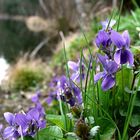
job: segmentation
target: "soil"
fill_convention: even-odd
[[[0,124],[1,124],[5,125],[6,123],[5,119],[4,121],[3,113],[5,112],[9,112],[14,113],[19,112],[23,110],[23,111],[27,111],[29,107],[30,107],[34,104],[31,101],[31,97],[33,96],[33,92],[32,94],[30,93],[22,94],[24,93],[20,94],[22,93],[12,93],[12,94],[8,92],[2,92],[1,90],[0,95]]]

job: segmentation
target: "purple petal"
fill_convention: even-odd
[[[32,102],[37,103],[39,100],[39,98],[41,95],[40,91],[37,91],[35,95],[31,98]]]
[[[79,72],[75,72],[77,73],[73,73],[71,76],[71,79],[74,81],[80,82],[80,73]]]
[[[131,67],[134,63],[134,57],[131,51],[127,49],[126,51],[127,59]]]
[[[14,123],[14,121],[15,117],[14,114],[10,113],[11,112],[8,112],[4,113],[4,116],[7,122],[11,125],[15,124]]]
[[[74,93],[75,96],[79,96],[77,95],[81,94],[81,92],[80,88],[75,86],[76,85],[72,85],[72,89]]]
[[[13,136],[13,138],[9,140],[17,140],[18,137],[19,139],[20,135],[17,130],[15,130]]]
[[[42,103],[37,103],[35,108],[33,109],[36,109],[37,112],[38,110],[39,116],[44,116],[45,115],[45,111],[41,104]]]
[[[127,45],[125,46],[129,48],[130,44],[130,37],[128,31],[127,30],[122,33],[122,37],[124,38],[126,44]]]
[[[109,29],[110,28],[112,28],[115,24],[116,22],[117,21],[112,19],[110,22],[110,25],[109,22],[109,20],[103,21],[101,23],[103,31],[104,30],[106,30],[108,25],[109,23]]]
[[[3,136],[6,140],[7,139],[11,137],[13,137],[15,131],[13,127],[7,127],[4,129]]]
[[[99,80],[105,76],[105,72],[99,72],[101,73],[97,73],[94,77],[94,81],[95,83],[99,81],[97,80]]]
[[[126,64],[128,62],[127,51],[125,50],[121,50],[121,58],[120,63],[122,64]]]
[[[49,93],[51,94],[50,95],[54,96],[54,98],[57,94],[57,91],[53,91]]]
[[[100,31],[99,31],[98,35],[96,37],[95,42],[98,48],[102,48],[103,45],[104,49],[108,44],[110,38],[108,33],[103,30],[102,30]]]
[[[82,96],[81,91],[79,87],[76,87],[72,82],[72,88],[74,95],[76,98],[78,102],[78,104],[81,104],[82,102]],[[72,98],[71,102],[74,102],[75,102]],[[71,103],[71,104],[72,104],[73,103]]]
[[[68,61],[68,66],[71,70],[76,71],[80,68],[79,67],[78,64],[73,61]]]
[[[38,122],[39,124],[38,123],[39,127],[40,128],[42,129],[46,127],[46,122],[47,121],[43,120]]]
[[[29,110],[27,114],[27,118],[30,120],[34,119],[34,120],[38,121],[40,115],[38,109],[34,108],[30,110]]]
[[[55,76],[51,79],[53,80],[49,83],[49,87],[54,88],[56,86],[59,79],[57,76]]]
[[[103,79],[102,84],[101,86],[104,91],[106,91],[111,88],[115,85],[115,78],[114,78],[110,75],[107,76]]]
[[[114,59],[117,64],[120,64],[121,56],[121,50],[117,50],[114,55]]]
[[[116,53],[114,55],[114,59],[117,64],[125,64],[130,60],[128,60],[129,58],[129,52],[126,51],[128,50],[124,50],[123,49],[116,51]],[[130,59],[131,62],[132,59]],[[130,57],[131,58],[131,54]]]
[[[108,20],[104,21],[101,22],[102,28],[103,30],[107,30],[106,29],[108,25]]]
[[[121,50],[121,58],[120,63],[123,64],[127,64],[125,63],[130,62],[130,65],[133,65],[134,59],[133,60],[133,55],[130,51],[126,49],[127,50]]]
[[[111,39],[115,46],[117,46],[119,48],[123,47],[125,45],[125,41],[121,34],[120,34],[117,32],[113,30],[111,32],[110,38],[111,36]]]
[[[126,50],[122,49],[120,50],[119,50],[115,53],[114,58],[114,59],[116,62],[116,63],[120,64],[118,63],[122,64],[126,64],[128,61],[131,66],[132,66],[134,62],[134,57],[132,53],[129,49],[124,49]]]
[[[66,76],[63,75],[63,77],[62,75],[58,81],[57,87],[60,88],[64,89],[67,84],[67,80]]]
[[[110,74],[114,74],[113,73],[117,72],[118,68],[118,64],[114,61],[110,60],[112,61],[109,61],[107,67],[108,65],[108,70],[106,71]]]
[[[50,105],[52,103],[53,99],[51,96],[48,96],[46,99],[47,104]]]
[[[75,104],[75,98],[71,97],[73,98],[70,98],[67,102],[71,105],[69,106],[74,106]]]
[[[16,114],[15,119],[16,123],[23,128],[27,128],[28,124],[28,121],[25,114],[24,114],[18,113],[20,114]]]
[[[75,98],[77,98],[78,104],[82,104],[82,97],[81,93]]]
[[[107,63],[106,59],[107,61],[107,57],[99,54],[97,55],[99,60],[102,64],[105,70],[106,69],[107,71],[108,68]]]
[[[31,99],[31,101],[35,103],[39,101],[39,100],[37,95],[34,95]]]

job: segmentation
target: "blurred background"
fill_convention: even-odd
[[[105,20],[110,17],[113,9],[116,9],[116,11],[120,8],[121,0],[0,0],[0,108],[1,112],[0,117],[0,121],[2,121],[2,113],[6,111],[10,111],[14,112],[20,109],[25,108],[31,104],[30,101],[31,96],[38,90],[42,92],[44,97],[47,97],[48,89],[48,83],[53,76],[64,73],[64,60],[63,47],[60,35],[60,31],[64,33],[66,44],[66,50],[68,59],[75,60],[80,56],[80,49],[86,46],[87,44],[83,35],[80,28],[86,33],[89,44],[95,53],[97,47],[94,47],[94,37],[100,28],[101,30],[100,21]],[[124,0],[119,31],[128,30],[130,34],[131,38],[131,43],[134,46],[140,46],[140,10],[139,8],[140,4],[140,0]],[[87,52],[85,49],[85,55]],[[116,15],[116,20],[118,18]]]

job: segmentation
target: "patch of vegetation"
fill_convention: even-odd
[[[80,53],[82,49],[84,49],[86,54],[88,54],[86,50],[89,46],[92,50],[95,50],[95,48],[93,44],[93,38],[95,37],[96,33],[97,32],[99,27],[98,24],[98,22],[95,18],[91,24],[90,29],[89,27],[88,31],[82,31],[84,32],[83,34],[81,30],[78,36],[77,34],[77,36],[73,41],[72,40],[68,46],[66,46],[67,59],[68,58],[70,60],[76,60],[78,55],[80,58]],[[61,49],[56,53],[53,55],[51,62],[51,67],[60,66],[64,66],[65,61],[64,58],[64,49],[62,45],[62,49]],[[88,41],[88,45],[87,47],[87,43]]]
[[[38,87],[36,86],[39,85],[40,82],[41,84],[44,79],[44,74],[40,71],[38,71],[26,68],[22,68],[24,69],[20,69],[17,71],[13,80],[12,87],[13,90],[20,91],[26,91],[31,89],[32,88]]]
[[[47,78],[49,78],[50,74],[50,70],[48,68],[45,63],[44,63],[39,59],[29,59],[22,57],[17,61],[17,63],[13,65],[12,64],[8,71],[7,78],[8,76],[7,80],[4,81],[3,87],[5,90],[16,91],[16,92],[23,91],[30,91],[37,88],[37,87],[41,87],[43,88],[45,81],[46,83]]]
[[[128,13],[125,15],[121,17],[121,19],[119,29],[120,31],[127,30],[129,31],[131,38],[131,43],[134,45],[140,45],[140,42],[139,33],[137,29],[139,27],[140,29],[140,9],[136,9],[135,11],[131,11],[131,15],[130,13]]]

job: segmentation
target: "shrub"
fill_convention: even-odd
[[[39,59],[27,59],[27,57],[21,57],[17,62],[17,63],[11,66],[8,71],[7,76],[8,77],[6,81],[5,82],[5,88],[7,85],[8,90],[17,91],[21,91],[19,90],[26,91],[30,90],[39,86],[39,87],[43,86],[43,85],[47,79],[48,77],[49,79],[49,74],[45,74],[50,72],[49,71],[49,70],[45,63],[44,63]]]
[[[16,90],[28,90],[32,87],[36,87],[39,83],[43,81],[44,77],[44,74],[40,71],[36,71],[32,69],[27,68],[23,68],[21,69],[20,69],[16,72],[13,83],[12,88]]]

